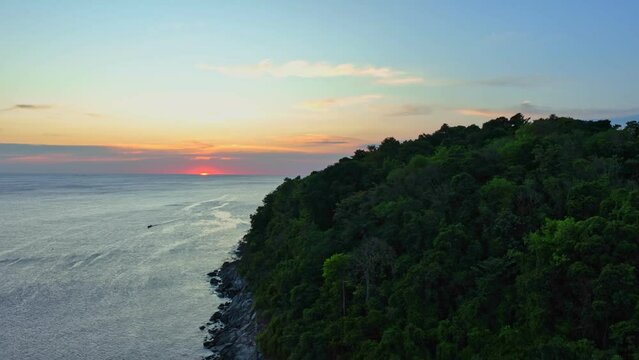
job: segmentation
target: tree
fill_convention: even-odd
[[[386,268],[390,266],[395,255],[393,249],[385,242],[378,238],[374,237],[369,239],[365,239],[361,246],[354,251],[353,259],[356,271],[363,276],[365,283],[365,302],[368,303],[370,296],[370,289],[372,284],[378,276],[380,276]]]
[[[322,269],[322,274],[326,283],[331,284],[338,283],[341,290],[341,312],[343,317],[346,313],[346,292],[345,287],[351,264],[351,256],[343,253],[338,253],[333,255],[325,260]]]

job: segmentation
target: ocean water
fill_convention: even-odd
[[[94,175],[0,175],[0,359],[198,359],[211,353],[202,348],[203,333],[198,327],[206,322],[221,300],[213,296],[206,273],[222,265],[248,228],[250,216],[266,194],[276,187],[282,178],[245,176],[132,175],[128,176]]]

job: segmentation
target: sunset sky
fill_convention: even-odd
[[[535,118],[553,113],[587,119],[607,118],[620,121],[639,117],[639,3],[635,1],[139,1],[1,1],[0,13],[0,173],[60,172],[65,173],[201,173],[298,175],[320,168],[360,148],[391,136],[404,140],[437,130],[443,123],[465,125],[519,112]]]

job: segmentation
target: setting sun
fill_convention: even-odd
[[[210,174],[207,172],[202,172],[198,174],[201,176],[207,176]]]

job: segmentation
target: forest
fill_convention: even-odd
[[[477,126],[442,126],[438,131],[402,142],[390,137],[307,177],[288,178],[266,198],[251,219],[251,228],[238,247],[240,272],[250,284],[260,325],[259,348],[270,359],[639,359],[639,123],[631,121],[622,127],[606,121],[584,121],[555,116],[532,121],[519,113],[510,118],[501,117]]]

